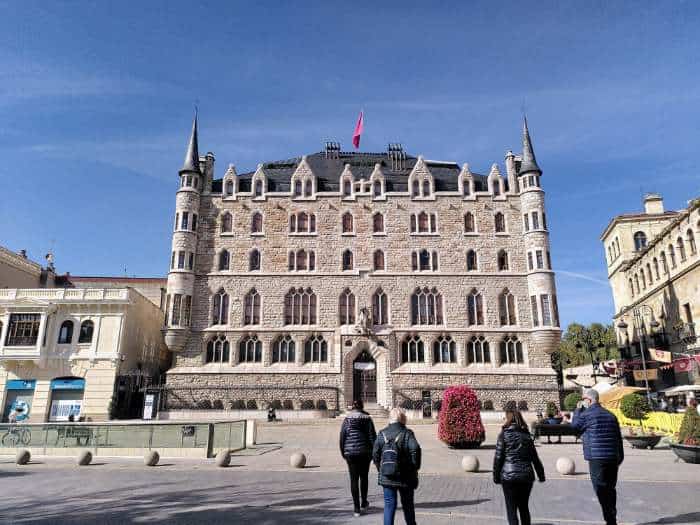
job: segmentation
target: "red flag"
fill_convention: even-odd
[[[355,148],[355,149],[359,149],[360,142],[360,138],[363,131],[364,122],[363,111],[360,112],[360,113],[352,139],[352,142]]]

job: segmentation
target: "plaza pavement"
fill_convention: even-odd
[[[332,523],[381,524],[382,498],[373,470],[370,479],[370,514],[353,519],[346,471],[338,453],[339,420],[312,424],[277,424],[260,426],[257,447],[234,454],[231,468],[217,468],[212,460],[161,459],[160,467],[144,468],[140,459],[96,457],[92,466],[76,467],[73,458],[36,457],[28,466],[16,466],[12,457],[0,457],[0,523],[83,524],[161,523],[166,524],[284,524],[325,525]],[[492,484],[491,465],[498,426],[487,426],[487,440],[482,448],[474,451],[449,450],[436,439],[436,425],[412,426],[423,448],[424,466],[416,495],[418,524],[505,524],[505,513],[501,488]],[[620,523],[641,525],[664,524],[700,524],[700,466],[680,463],[666,446],[653,451],[639,451],[626,446],[627,458],[621,470],[619,489]],[[535,485],[531,504],[534,525],[582,525],[602,523],[598,504],[592,491],[580,444],[542,444],[537,447],[547,473],[547,483]],[[577,474],[566,477],[557,474],[553,466],[557,457],[565,455],[576,459]],[[462,473],[459,462],[464,453],[474,453],[481,461],[480,473]],[[296,470],[289,467],[289,455],[299,450],[309,457],[306,469]],[[399,512],[396,524],[404,524]]]

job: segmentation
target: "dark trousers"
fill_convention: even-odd
[[[604,519],[607,525],[617,525],[616,516],[616,486],[619,466],[617,461],[599,460],[590,460],[589,465],[590,477],[595,492],[602,509]]]
[[[531,491],[533,486],[533,482],[507,482],[503,481],[502,486],[505,499],[508,521],[509,525],[531,525],[531,519],[528,504]],[[518,512],[520,515],[520,522],[518,519]]]
[[[360,509],[360,493],[362,503],[367,502],[368,484],[368,474],[371,461],[370,457],[361,456],[357,457],[346,457],[350,479],[351,492],[353,500],[353,504],[356,511]]]
[[[384,525],[393,525],[397,504],[397,492],[400,494],[404,517],[406,525],[416,525],[415,517],[414,496],[414,489],[408,488],[383,487],[384,495]]]

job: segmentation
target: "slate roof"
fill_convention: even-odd
[[[335,192],[340,191],[339,181],[345,165],[348,164],[356,180],[363,178],[369,180],[376,164],[380,163],[385,179],[386,192],[408,192],[408,177],[417,161],[417,157],[406,155],[403,168],[395,172],[386,153],[340,152],[337,158],[327,158],[325,152],[318,152],[305,157],[317,179],[317,192]],[[267,192],[290,192],[291,178],[301,160],[301,156],[290,159],[263,163],[263,169],[268,178]],[[448,162],[424,161],[434,178],[435,191],[458,191],[458,176],[461,170],[456,163]],[[251,192],[251,181],[255,171],[238,174],[240,192]],[[473,174],[475,185],[475,191],[485,191],[487,187],[487,175]],[[222,192],[222,179],[213,180],[212,193]]]

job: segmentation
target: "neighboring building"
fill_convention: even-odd
[[[5,288],[12,288],[23,287],[28,288],[53,287],[55,276],[53,261],[53,256],[48,253],[46,257],[47,263],[46,267],[29,259],[24,249],[16,253],[4,247],[0,246],[0,289]]]
[[[640,347],[641,324],[638,330],[633,321],[633,310],[640,309],[647,337],[646,342],[650,348],[672,353],[645,353],[646,367],[651,370],[647,375],[652,389],[660,390],[678,384],[686,384],[698,380],[696,360],[700,359],[695,331],[694,319],[700,315],[700,257],[695,240],[700,233],[700,199],[692,200],[686,209],[679,211],[664,211],[663,200],[658,194],[647,194],[644,199],[645,213],[627,214],[614,217],[601,236],[605,249],[608,266],[608,277],[612,289],[615,307],[614,322],[623,348],[623,367],[627,384],[645,386]],[[625,331],[618,328],[621,321],[628,326]],[[652,320],[659,324],[656,328],[652,326]]]
[[[472,173],[468,166],[410,156],[394,143],[385,153],[343,153],[338,143],[327,143],[325,151],[288,160],[259,164],[256,171],[239,175],[231,164],[222,178],[215,179],[213,153],[199,157],[196,119],[177,190],[170,270],[168,280],[166,343],[174,353],[174,367],[167,372],[168,408],[251,406],[277,401],[297,408],[322,405],[342,410],[356,398],[385,407],[440,398],[445,387],[467,383],[476,389],[480,398],[500,408],[506,400],[526,401],[532,409],[559,399],[556,378],[549,355],[559,347],[560,331],[541,176],[525,122],[522,156],[506,153],[504,176],[495,163],[487,176]]]
[[[162,374],[169,364],[169,354],[162,338],[163,311],[132,288],[106,288],[0,289],[0,389],[2,393],[3,421],[7,421],[10,410],[19,403],[30,407],[30,422],[66,420],[71,413],[95,420],[104,420],[111,416],[133,416],[133,409],[140,407],[133,397],[142,395],[139,390],[147,381]]]
[[[160,309],[164,311],[165,305],[165,299],[167,282],[167,278],[139,277],[88,276],[74,276],[69,273],[64,274],[56,277],[56,287],[89,288],[122,288],[127,287],[132,288],[145,297]]]

